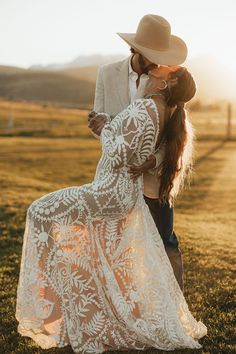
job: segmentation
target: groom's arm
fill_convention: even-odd
[[[103,72],[104,68],[102,66],[99,70],[96,83],[95,95],[94,106],[94,111],[97,112],[104,112],[105,109],[104,104],[104,89]]]
[[[103,67],[101,67],[98,72],[95,91],[94,107],[93,111],[89,113],[88,118],[88,126],[91,130],[92,134],[95,138],[99,138],[101,131],[101,130],[106,122],[106,119],[99,119],[97,112],[104,112],[104,90],[103,71]]]

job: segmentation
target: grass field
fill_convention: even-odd
[[[62,187],[87,183],[93,179],[96,164],[100,154],[99,142],[90,136],[86,124],[86,112],[18,103],[14,103],[14,126],[7,127],[8,102],[1,102],[0,107],[0,197],[1,275],[1,341],[0,352],[8,354],[29,353],[63,354],[72,353],[71,348],[44,350],[39,349],[32,340],[20,337],[17,333],[17,323],[15,319],[15,300],[19,269],[26,210],[30,203],[41,195]],[[197,351],[185,350],[174,353],[235,353],[236,349],[233,344],[235,321],[234,295],[236,289],[233,271],[236,259],[235,235],[236,225],[236,186],[235,182],[236,170],[236,140],[228,142],[223,141],[225,131],[224,120],[219,112],[213,113],[202,114],[193,113],[193,122],[197,129],[196,160],[195,172],[191,188],[185,191],[178,200],[175,211],[175,230],[180,240],[184,258],[185,272],[185,295],[193,314],[208,326],[208,336],[201,341],[204,349]],[[150,349],[149,353],[160,353]]]

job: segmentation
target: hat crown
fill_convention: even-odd
[[[119,36],[127,43],[137,52],[141,54],[147,59],[151,62],[160,65],[178,65],[184,62],[186,58],[187,54],[187,47],[184,41],[180,38],[176,36],[171,34],[171,27],[168,21],[164,18],[160,16],[152,14],[145,15],[140,21],[136,33],[118,33]]]
[[[167,20],[160,16],[156,15],[145,15],[140,21],[136,32],[135,39],[138,44],[145,47],[153,50],[164,51],[168,49],[170,44],[171,30],[170,24]]]

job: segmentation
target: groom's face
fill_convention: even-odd
[[[138,54],[138,61],[140,68],[142,72],[142,73],[147,74],[148,74],[148,72],[158,67],[159,66],[155,64],[149,61],[149,60],[139,53]]]

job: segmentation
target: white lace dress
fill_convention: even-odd
[[[135,183],[129,178],[128,165],[140,164],[153,152],[159,129],[157,107],[152,99],[138,99],[103,128],[101,136],[103,153],[98,165],[94,181],[89,184],[62,189],[46,195],[32,203],[27,212],[27,216],[17,297],[16,317],[19,322],[18,330],[22,335],[32,337],[42,348],[61,347],[70,344],[76,353],[100,353],[107,350],[145,349],[152,347],[164,350],[172,350],[178,348],[201,348],[197,340],[206,334],[206,328],[204,324],[195,320],[191,314],[181,291],[176,281],[162,242],[148,208],[143,198],[143,182],[141,176]]]

